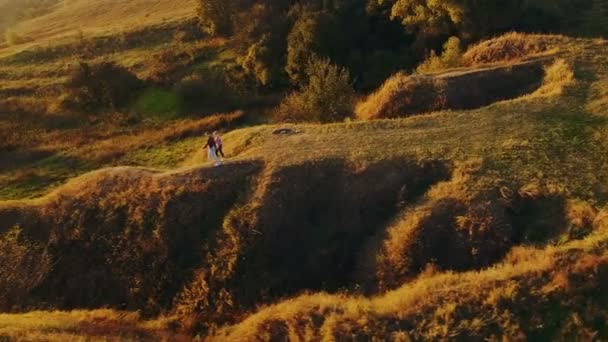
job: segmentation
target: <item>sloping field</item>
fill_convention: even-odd
[[[184,20],[195,16],[196,0],[178,0],[174,1],[162,0],[104,0],[94,1],[96,6],[91,6],[92,0],[68,0],[58,4],[53,11],[45,15],[18,23],[14,30],[27,41],[32,41],[26,45],[36,44],[40,45],[54,43],[67,37],[80,35],[91,36],[107,35]]]
[[[181,170],[163,171],[125,167],[104,169],[78,177],[39,199],[0,202],[1,245],[14,253],[2,253],[0,272],[13,272],[0,303],[4,309],[29,309],[44,303],[59,309],[111,307],[167,317],[174,328],[224,341],[354,339],[409,340],[465,338],[525,339],[602,339],[608,337],[606,292],[606,206],[608,195],[608,117],[605,111],[608,70],[607,41],[548,37],[560,51],[546,66],[539,88],[526,95],[469,111],[444,111],[401,119],[350,122],[326,125],[263,125],[236,130],[224,135],[230,160],[218,169],[202,164],[201,139],[192,138],[179,147],[193,151]]]

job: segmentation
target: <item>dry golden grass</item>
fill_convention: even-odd
[[[0,198],[11,198],[34,197],[72,177],[100,167],[126,164],[161,167],[165,168],[178,166],[200,148],[203,140],[198,138],[206,132],[229,129],[238,126],[247,119],[244,112],[224,113],[198,119],[179,119],[168,122],[145,122],[135,125],[121,123],[129,118],[116,113],[114,122],[83,126],[80,121],[86,119],[79,116],[46,115],[43,120],[35,115],[31,120],[39,120],[29,128],[24,122],[31,119],[18,116],[22,123],[0,125],[0,130],[7,133],[0,142],[4,151],[0,155],[4,156],[0,162],[0,182],[4,189],[0,193]],[[59,129],[44,129],[45,125],[55,125],[60,125]],[[66,124],[74,128],[62,128]],[[24,194],[22,190],[29,192]]]
[[[195,16],[196,0],[179,0],[175,1],[163,0],[136,0],[132,1],[114,0],[105,0],[97,1],[94,7],[89,0],[73,0],[59,6],[52,12],[42,16],[22,22],[13,28],[18,35],[28,38],[28,43],[7,48],[0,50],[0,56],[27,48],[65,41],[72,40],[75,35],[82,34],[87,37],[115,34],[170,22],[182,21]]]
[[[535,95],[548,95],[559,96],[567,89],[572,87],[576,82],[573,67],[568,62],[563,59],[558,59],[545,68],[545,75],[542,86],[535,92]]]
[[[216,333],[217,340],[227,340],[416,339],[428,340],[501,338],[512,339],[583,339],[608,336],[605,326],[594,322],[605,322],[606,308],[601,291],[606,288],[605,210],[598,210],[608,201],[608,122],[586,108],[599,108],[588,90],[608,74],[608,60],[605,41],[565,39],[561,57],[569,68],[557,67],[552,83],[575,70],[576,80],[566,91],[520,97],[471,111],[439,112],[402,119],[351,122],[326,125],[264,125],[236,130],[223,135],[230,161],[220,169],[199,165],[205,160],[197,136],[183,140],[182,149],[192,149],[191,168],[161,174],[147,170],[123,168],[109,169],[82,176],[37,201],[0,202],[0,221],[11,226],[18,221],[32,236],[50,227],[58,251],[69,243],[107,261],[95,265],[110,268],[120,290],[102,299],[114,306],[126,295],[132,308],[177,310],[182,324],[202,333]],[[84,301],[95,297],[93,290],[113,279],[89,277],[94,268],[77,262],[63,261],[47,281],[86,274],[69,289],[89,283]],[[388,261],[381,270],[396,272],[387,276],[389,292],[361,298],[361,285],[376,273],[373,257],[384,254]],[[169,282],[173,297],[150,302],[167,274],[178,277]],[[504,217],[519,237],[505,241]],[[42,299],[55,300],[58,287],[48,286]],[[173,260],[181,264],[167,273],[163,263]],[[143,140],[125,138],[120,144],[138,146]],[[273,134],[279,128],[292,128],[293,134]],[[256,311],[257,307],[295,296],[278,304]],[[424,246],[441,246],[416,252],[416,241]],[[172,132],[149,136],[150,140],[172,136]],[[84,292],[66,289],[66,297]],[[192,258],[180,258],[185,253],[194,251]],[[149,260],[161,261],[146,269]],[[320,293],[297,296],[306,290]],[[107,241],[119,241],[117,250]],[[432,234],[436,227],[446,234]],[[504,256],[502,263],[490,264]],[[116,149],[108,142],[108,152]]]
[[[408,76],[402,73],[398,73],[387,80],[379,89],[357,104],[355,111],[358,118],[365,119],[383,119],[403,117],[409,115],[435,111],[445,108],[446,98],[446,86],[445,81],[428,77],[414,76]]]
[[[76,341],[186,341],[191,339],[173,332],[167,328],[168,320],[145,321],[137,313],[129,312],[123,312],[105,309],[90,311],[78,310],[66,312],[58,311],[35,311],[22,314],[0,314],[0,339],[12,341],[47,341],[51,342]]]
[[[471,47],[465,52],[463,57],[465,65],[472,66],[478,66],[487,64],[519,62],[541,56],[554,54],[560,50],[567,38],[559,36],[535,35],[512,32],[490,40],[484,41]]]
[[[392,76],[377,90],[358,103],[355,110],[357,117],[364,119],[394,118],[447,109],[468,109],[480,107],[501,100],[518,97],[535,90],[540,86],[541,66],[542,60],[540,56],[554,55],[566,38],[559,36],[530,35],[515,33],[511,33],[486,41],[472,47],[462,56],[454,41],[446,45],[445,63],[437,55],[421,65],[418,71],[426,74],[409,76],[401,72]],[[545,83],[539,93],[559,92],[574,81],[574,74],[570,65],[563,59],[559,59],[545,70]],[[467,67],[459,67],[464,63]]]
[[[599,116],[606,116],[608,113],[608,79],[603,78],[591,84],[589,96],[589,100],[586,106],[587,110],[592,113]]]
[[[377,297],[367,298],[352,296],[320,294],[306,295],[264,308],[237,325],[220,330],[212,340],[225,341],[260,341],[288,339],[293,341],[361,339],[368,340],[396,340],[400,337],[410,340],[476,339],[480,338],[516,340],[534,337],[541,339],[584,339],[605,335],[603,329],[598,336],[594,320],[603,317],[602,305],[587,305],[583,297],[573,297],[580,294],[599,296],[606,283],[607,257],[605,251],[597,250],[597,244],[607,240],[604,235],[573,246],[543,250],[524,248],[514,249],[504,262],[486,270],[462,273],[444,273],[420,278],[396,290]],[[530,306],[534,306],[533,319],[523,320],[521,316]],[[560,315],[563,311],[570,314]]]

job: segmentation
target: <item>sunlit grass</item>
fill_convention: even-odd
[[[125,341],[151,341],[168,339],[175,340],[186,340],[183,336],[170,332],[166,327],[166,322],[161,320],[155,321],[143,321],[137,313],[103,309],[90,311],[78,310],[66,312],[60,311],[35,311],[22,314],[0,314],[0,339],[36,341],[112,341],[116,340]]]

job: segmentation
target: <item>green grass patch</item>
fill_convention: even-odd
[[[181,102],[179,98],[175,93],[157,88],[149,88],[141,94],[135,103],[135,108],[136,112],[145,116],[150,116],[165,119],[169,119],[178,117],[181,106]]]
[[[134,165],[146,167],[163,168],[174,168],[179,166],[202,146],[203,142],[200,137],[194,137],[149,148],[138,149],[121,158],[120,163],[128,165]]]

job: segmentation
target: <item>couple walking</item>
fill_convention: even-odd
[[[202,147],[208,149],[208,159],[214,162],[214,165],[217,166],[221,165],[222,163],[219,158],[220,154],[224,159],[225,157],[222,148],[223,145],[221,137],[217,131],[212,134],[208,134],[208,138],[206,144]]]

